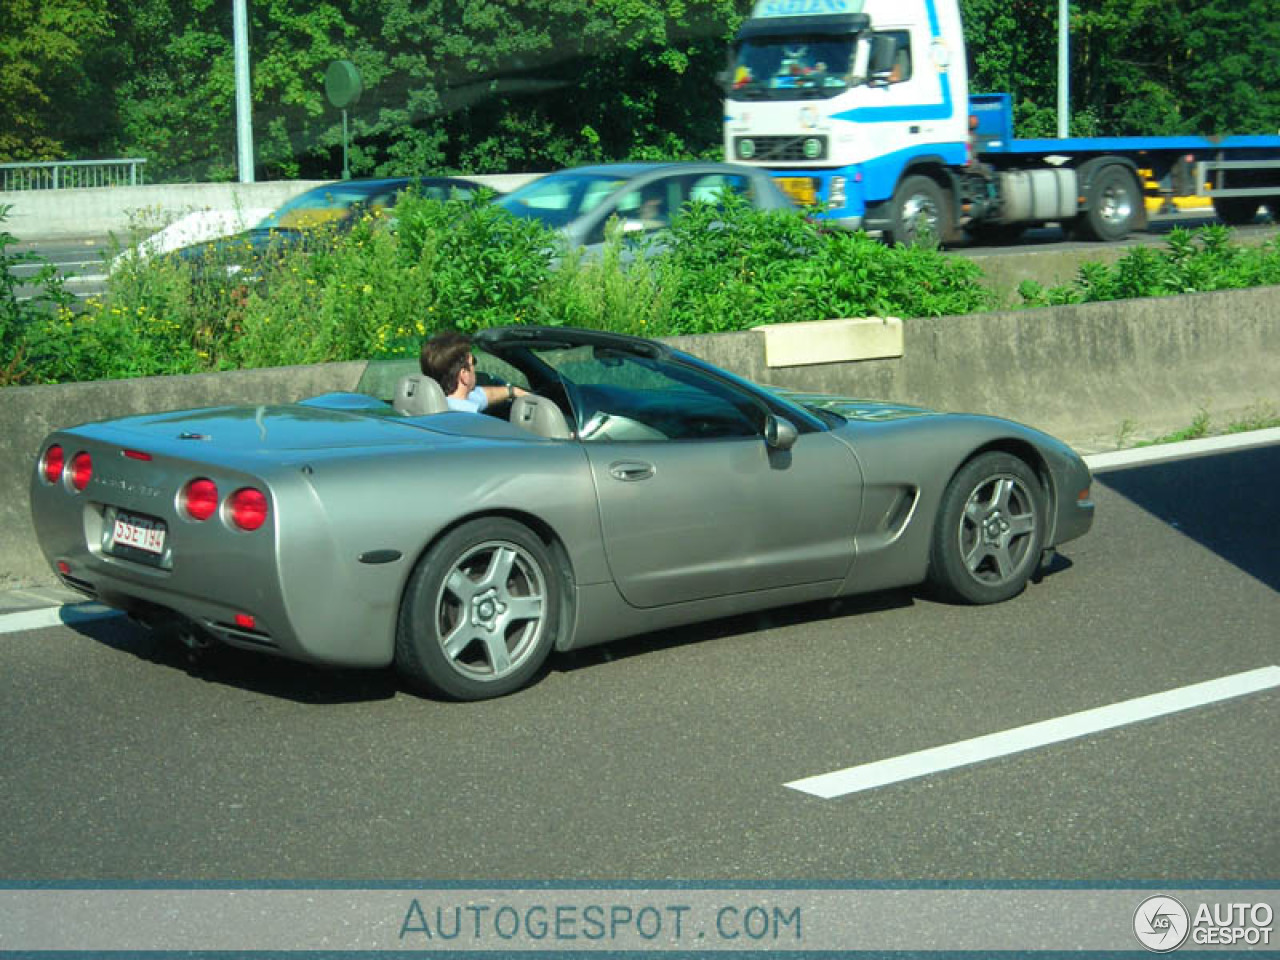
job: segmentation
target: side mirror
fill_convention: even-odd
[[[789,421],[770,413],[765,422],[764,438],[767,445],[773,449],[783,451],[789,450],[796,442],[798,435],[796,427]]]
[[[893,37],[883,34],[872,36],[868,70],[872,84],[886,85],[892,74],[898,50],[898,43]]]

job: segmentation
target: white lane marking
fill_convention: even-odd
[[[81,604],[69,604],[0,615],[0,634],[41,629],[56,626],[87,622],[122,615],[121,611],[97,603],[85,603]]]
[[[1098,471],[1235,450],[1280,443],[1280,427],[1172,443],[1087,455],[1083,458],[1092,471]]]
[[[833,798],[1026,751],[1280,686],[1280,665],[1267,667],[1171,690],[930,749],[789,782],[784,786],[825,799]]]

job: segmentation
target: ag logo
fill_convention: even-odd
[[[1148,950],[1159,953],[1171,952],[1183,944],[1189,932],[1190,920],[1188,913],[1179,901],[1169,896],[1157,895],[1148,898],[1140,904],[1134,916],[1134,931],[1140,943]]]

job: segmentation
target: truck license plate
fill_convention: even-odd
[[[776,180],[781,189],[795,202],[800,205],[811,206],[817,204],[817,197],[814,178],[808,177],[783,177]]]

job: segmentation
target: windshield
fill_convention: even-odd
[[[341,184],[332,184],[318,189],[307,191],[292,199],[257,224],[256,229],[261,230],[284,229],[307,229],[342,219],[354,205],[368,202],[375,191],[365,188],[345,187]]]
[[[626,179],[610,174],[566,171],[545,176],[495,201],[516,216],[539,219],[552,228],[563,227],[594,208],[624,183]]]
[[[841,36],[818,35],[808,36],[759,36],[743,39],[736,48],[735,62],[731,71],[729,97],[739,99],[798,99],[836,96],[853,84],[852,72],[856,34]]]

